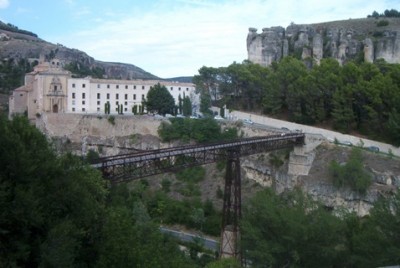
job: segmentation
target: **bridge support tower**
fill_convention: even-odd
[[[220,253],[220,258],[236,258],[241,264],[242,260],[240,245],[240,238],[239,221],[241,217],[241,186],[240,163],[240,155],[239,150],[232,149],[228,151],[228,156],[226,168],[225,182],[223,206]]]

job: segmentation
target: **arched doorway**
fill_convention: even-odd
[[[53,113],[58,113],[58,105],[56,104],[54,104],[52,110]]]

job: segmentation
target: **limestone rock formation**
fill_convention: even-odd
[[[298,25],[293,23],[286,28],[278,27],[263,28],[261,33],[257,33],[257,29],[253,28],[249,28],[247,39],[248,60],[268,67],[272,62],[277,61],[288,55],[307,60],[311,60],[318,65],[322,58],[331,57],[335,58],[341,64],[350,60],[363,58],[365,62],[372,62],[378,59],[383,59],[389,63],[400,63],[400,18],[383,18],[390,23],[385,26],[377,26],[380,19],[368,18],[363,19],[352,19],[348,20],[304,25]]]

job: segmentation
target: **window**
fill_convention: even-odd
[[[75,100],[72,100],[72,105],[75,105]]]
[[[133,100],[136,100],[136,94],[133,94]]]
[[[110,85],[107,85],[107,89],[111,88],[110,87]]]
[[[116,101],[116,105],[119,105],[119,103],[120,102]]]
[[[125,103],[126,107],[128,104],[126,101]]]
[[[97,111],[99,112],[100,111],[100,107],[97,107]]]
[[[85,101],[83,99],[82,104],[83,105],[85,105]]]
[[[97,101],[97,105],[100,105],[101,102],[99,101]]]
[[[186,91],[189,91],[189,88],[186,88]]]
[[[54,85],[54,91],[57,91],[57,85]]]
[[[75,88],[75,83],[73,83],[72,86],[72,88]]]
[[[125,94],[125,100],[129,99],[128,98],[128,94]]]
[[[119,94],[117,92],[116,97],[116,99],[119,99]]]
[[[73,113],[75,110],[74,106],[72,109]]]
[[[127,112],[127,108],[124,108],[124,111]]]
[[[125,85],[125,89],[128,89],[128,85]]]
[[[97,93],[97,99],[100,99],[100,93]]]
[[[82,93],[82,99],[85,99],[85,93]]]
[[[82,108],[82,111],[85,111],[85,108]]]
[[[110,99],[110,95],[111,94],[107,93],[107,99]]]
[[[178,90],[181,91],[181,88],[179,86]]]
[[[100,84],[97,84],[97,88],[99,89],[100,88]]]
[[[173,87],[170,87],[170,90],[173,91]]]
[[[136,89],[136,85],[134,85],[134,89]]]
[[[145,86],[142,86],[143,91],[145,88]]]
[[[85,88],[85,84],[82,84],[82,88]]]
[[[145,95],[143,93],[142,95],[142,100],[146,99],[145,98]]]
[[[72,99],[75,99],[75,93],[72,93]]]
[[[116,89],[119,89],[119,85],[116,85]]]

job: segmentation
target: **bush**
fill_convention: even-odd
[[[205,175],[205,168],[201,166],[197,166],[189,168],[188,168],[176,173],[176,178],[179,180],[187,182],[196,183],[197,183],[203,180]]]
[[[341,187],[348,186],[353,190],[361,194],[365,194],[372,182],[371,175],[364,170],[362,162],[362,157],[360,148],[354,147],[351,152],[349,159],[345,165],[340,165],[337,161],[332,161],[329,168],[331,177],[335,186],[339,188]]]
[[[163,191],[167,193],[170,192],[171,181],[168,179],[163,179],[161,183],[162,189]]]
[[[385,20],[381,20],[377,22],[377,26],[379,27],[388,26],[389,25],[389,21]]]
[[[113,125],[115,125],[115,117],[113,116],[109,116],[108,118],[108,122]]]

